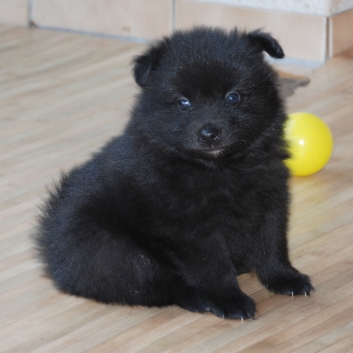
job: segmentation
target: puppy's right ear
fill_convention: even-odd
[[[285,56],[282,48],[276,39],[275,39],[268,33],[263,32],[260,30],[256,30],[249,33],[248,34],[249,37],[255,46],[261,51],[266,51],[271,57],[278,58],[282,58]]]
[[[166,40],[159,42],[152,46],[142,55],[138,56],[133,59],[133,65],[134,63],[133,71],[135,82],[141,87],[145,85],[151,72],[155,70],[160,64],[161,60],[165,54],[167,45]]]

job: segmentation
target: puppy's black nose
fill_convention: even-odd
[[[219,139],[221,135],[221,130],[211,125],[208,125],[208,124],[204,126],[199,130],[198,135],[201,141],[210,145],[212,145],[215,141]]]

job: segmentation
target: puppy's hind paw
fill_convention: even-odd
[[[197,312],[202,313],[209,312],[210,310],[209,303],[203,299],[202,299],[194,293],[190,292],[191,293],[186,293],[185,295],[180,297],[177,301],[176,304],[185,309],[192,312]]]

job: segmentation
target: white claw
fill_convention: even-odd
[[[308,293],[304,292],[305,293],[305,297],[308,295],[306,294]]]
[[[241,317],[241,320],[244,321],[243,317]]]
[[[294,297],[294,292],[291,293],[292,297]]]

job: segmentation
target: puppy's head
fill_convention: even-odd
[[[263,52],[265,51],[274,58],[282,58],[284,54],[278,42],[268,34],[260,31],[241,33],[236,30],[228,33],[218,29],[198,28],[189,31],[179,32],[152,45],[145,53],[134,60],[134,79],[143,88],[138,98],[133,116],[138,122],[139,130],[158,143],[196,158],[215,159],[242,152],[264,136],[270,134],[280,135],[284,117],[281,100],[277,90],[277,76],[269,65],[264,61]]]

